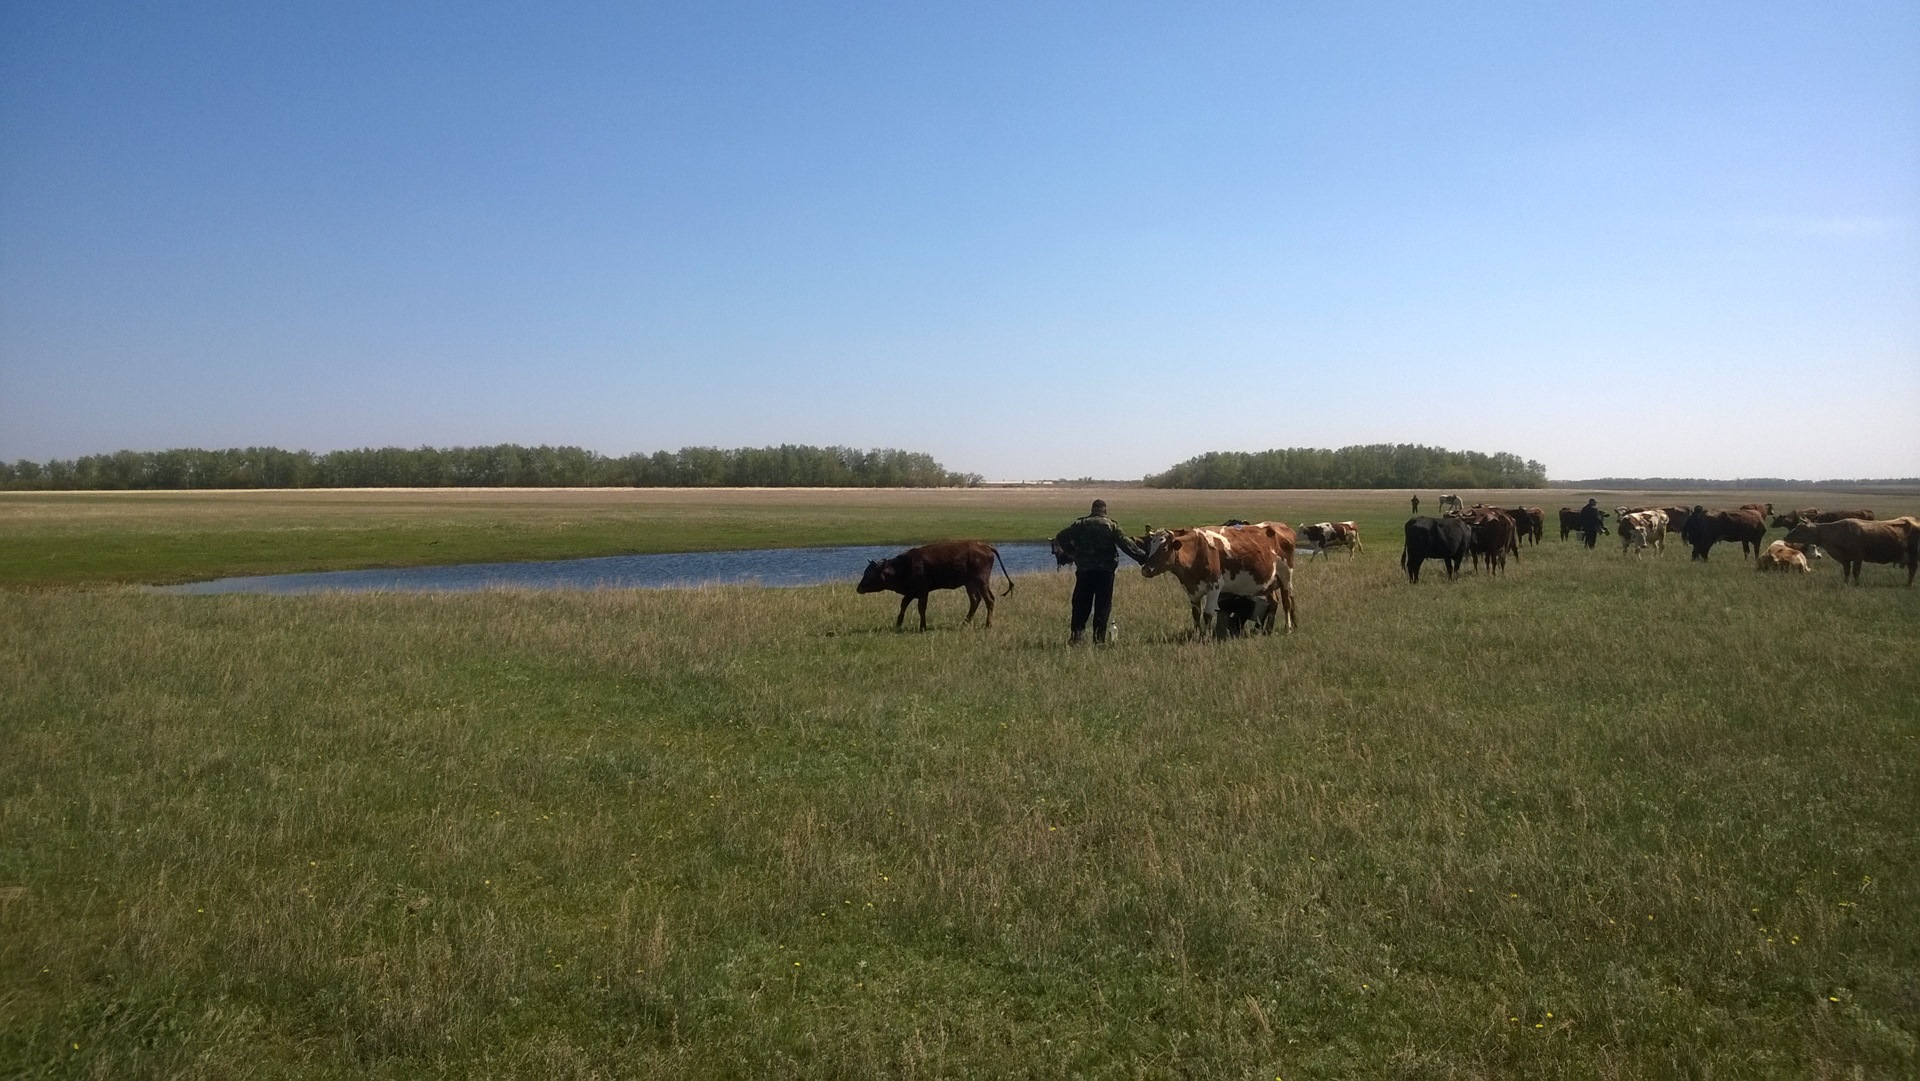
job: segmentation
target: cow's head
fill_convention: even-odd
[[[1799,511],[1793,511],[1785,514],[1775,515],[1771,521],[1770,528],[1784,528],[1791,529],[1799,525],[1805,512]]]
[[[1071,545],[1064,545],[1057,539],[1050,542],[1050,550],[1053,557],[1056,561],[1056,567],[1063,567],[1074,562],[1075,555]]]
[[[1817,544],[1820,538],[1819,531],[1813,528],[1813,524],[1803,522],[1790,529],[1783,539],[1791,546],[1811,548]]]
[[[1177,556],[1181,543],[1180,539],[1173,536],[1170,530],[1155,530],[1149,525],[1140,543],[1148,555],[1141,568],[1144,577],[1153,577],[1167,570]]]
[[[892,560],[869,560],[856,592],[863,594],[888,590],[896,580],[897,571]]]

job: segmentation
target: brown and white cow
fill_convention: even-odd
[[[917,600],[921,631],[925,631],[928,596],[934,590],[965,588],[970,602],[965,622],[970,622],[982,602],[987,610],[985,625],[990,628],[995,601],[990,586],[992,566],[1000,558],[996,548],[979,540],[939,542],[910,549],[889,559],[869,561],[856,592],[863,594],[890,590],[903,595],[895,627],[901,630],[909,604]],[[1014,581],[1007,574],[1007,589],[1001,595],[1012,592]],[[1005,561],[1000,561],[1002,572],[1006,575]]]
[[[1144,577],[1172,574],[1185,590],[1191,607],[1194,637],[1203,637],[1209,626],[1215,626],[1220,598],[1225,593],[1256,599],[1256,623],[1263,631],[1272,631],[1276,610],[1284,613],[1284,631],[1291,632],[1297,624],[1291,577],[1294,568],[1296,547],[1294,530],[1284,523],[1261,522],[1248,525],[1155,530],[1149,529],[1143,543],[1148,555],[1141,569]]]
[[[1656,507],[1637,511],[1627,511],[1620,516],[1619,529],[1624,554],[1634,554],[1651,546],[1659,555],[1664,553],[1664,542],[1667,532],[1667,519],[1664,511]]]
[[[1317,555],[1324,555],[1329,548],[1344,547],[1349,551],[1350,559],[1362,549],[1356,522],[1351,521],[1339,522],[1323,522],[1310,525],[1303,523],[1298,527],[1298,538],[1315,548]]]
[[[1808,550],[1818,551],[1815,547],[1795,544],[1782,540],[1775,540],[1763,551],[1756,562],[1756,568],[1760,571],[1778,570],[1783,572],[1796,570],[1802,573],[1810,573]]]
[[[1863,562],[1888,563],[1907,567],[1907,584],[1911,587],[1920,568],[1920,519],[1903,517],[1886,521],[1847,519],[1831,523],[1803,523],[1789,531],[1784,539],[1789,543],[1816,545],[1842,566],[1844,581],[1849,579],[1858,585]]]

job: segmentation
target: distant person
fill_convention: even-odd
[[[1604,514],[1598,506],[1596,498],[1590,498],[1580,512],[1578,520],[1585,547],[1591,549],[1596,547],[1598,538],[1604,529],[1603,520]]]
[[[1106,501],[1095,499],[1088,515],[1076,520],[1057,534],[1053,541],[1055,549],[1075,564],[1076,576],[1071,608],[1070,645],[1083,645],[1088,622],[1092,619],[1094,644],[1107,643],[1112,596],[1119,553],[1124,552],[1136,562],[1144,562],[1147,557],[1145,550],[1108,517]]]
[[[1411,513],[1416,516],[1419,514],[1420,502],[1419,496],[1415,495],[1411,497]]]

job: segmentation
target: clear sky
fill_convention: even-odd
[[[695,445],[837,444],[914,449],[988,478],[1136,477],[1205,451],[1406,441],[1540,459],[1554,476],[1920,476],[1920,3],[966,3],[38,3],[0,2],[0,460],[168,447],[573,444],[615,455]]]

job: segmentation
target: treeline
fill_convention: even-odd
[[[980,475],[949,472],[927,454],[891,449],[797,446],[731,449],[700,447],[612,458],[583,448],[504,444],[484,447],[370,448],[319,453],[264,447],[207,450],[123,451],[68,460],[0,462],[0,488],[40,490],[115,490],[405,487],[737,487],[930,487],[978,485]]]
[[[1920,478],[1797,480],[1777,478],[1743,478],[1728,480],[1714,480],[1695,478],[1634,478],[1611,477],[1569,481],[1555,481],[1553,486],[1605,490],[1758,490],[1840,488],[1909,488],[1920,486]]]
[[[1407,444],[1379,444],[1332,449],[1292,448],[1253,452],[1215,452],[1197,456],[1143,480],[1148,487],[1229,489],[1287,488],[1533,488],[1546,486],[1546,469],[1541,463],[1505,453],[1486,454]]]

